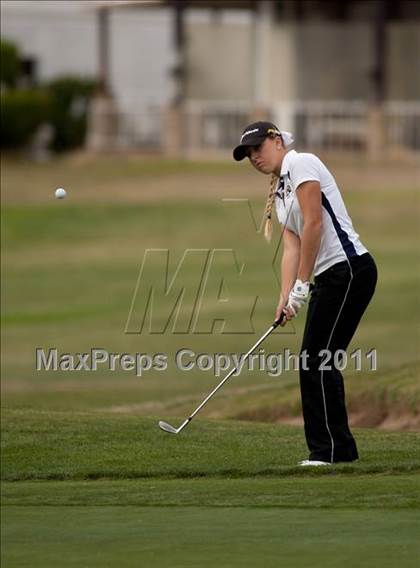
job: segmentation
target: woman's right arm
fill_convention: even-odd
[[[300,259],[300,240],[298,236],[287,228],[284,228],[283,241],[283,252],[281,264],[281,291],[276,313],[275,319],[278,320],[288,300],[289,294],[296,280]]]

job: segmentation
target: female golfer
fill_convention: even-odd
[[[272,175],[265,213],[265,236],[269,240],[272,232],[271,218],[273,206],[283,227],[283,252],[281,264],[281,291],[276,313],[276,320],[284,313],[283,325],[293,318],[307,301],[311,290],[301,352],[300,386],[306,439],[309,450],[309,459],[302,461],[301,465],[326,465],[339,462],[349,462],[358,459],[357,446],[348,425],[342,373],[334,366],[334,355],[346,350],[375,289],[377,278],[375,262],[361,242],[353,227],[334,177],[318,157],[309,153],[299,153],[289,148],[293,140],[290,133],[281,131],[271,122],[256,122],[246,127],[233,154],[236,161],[247,157],[258,172]],[[314,273],[314,284],[309,283]]]

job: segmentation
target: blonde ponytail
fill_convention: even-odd
[[[278,180],[278,176],[273,173],[271,176],[269,191],[265,208],[264,215],[265,222],[264,223],[264,235],[267,241],[270,242],[272,235],[272,221],[271,219],[273,206],[275,197],[275,193]]]

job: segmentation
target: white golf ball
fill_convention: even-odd
[[[67,194],[64,188],[57,188],[55,192],[55,196],[57,199],[61,199],[65,198]]]

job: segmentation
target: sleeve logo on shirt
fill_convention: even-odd
[[[290,173],[288,172],[285,174],[280,175],[280,179],[277,192],[276,193],[280,196],[282,200],[284,200],[288,198],[292,191],[292,186],[290,180]]]

